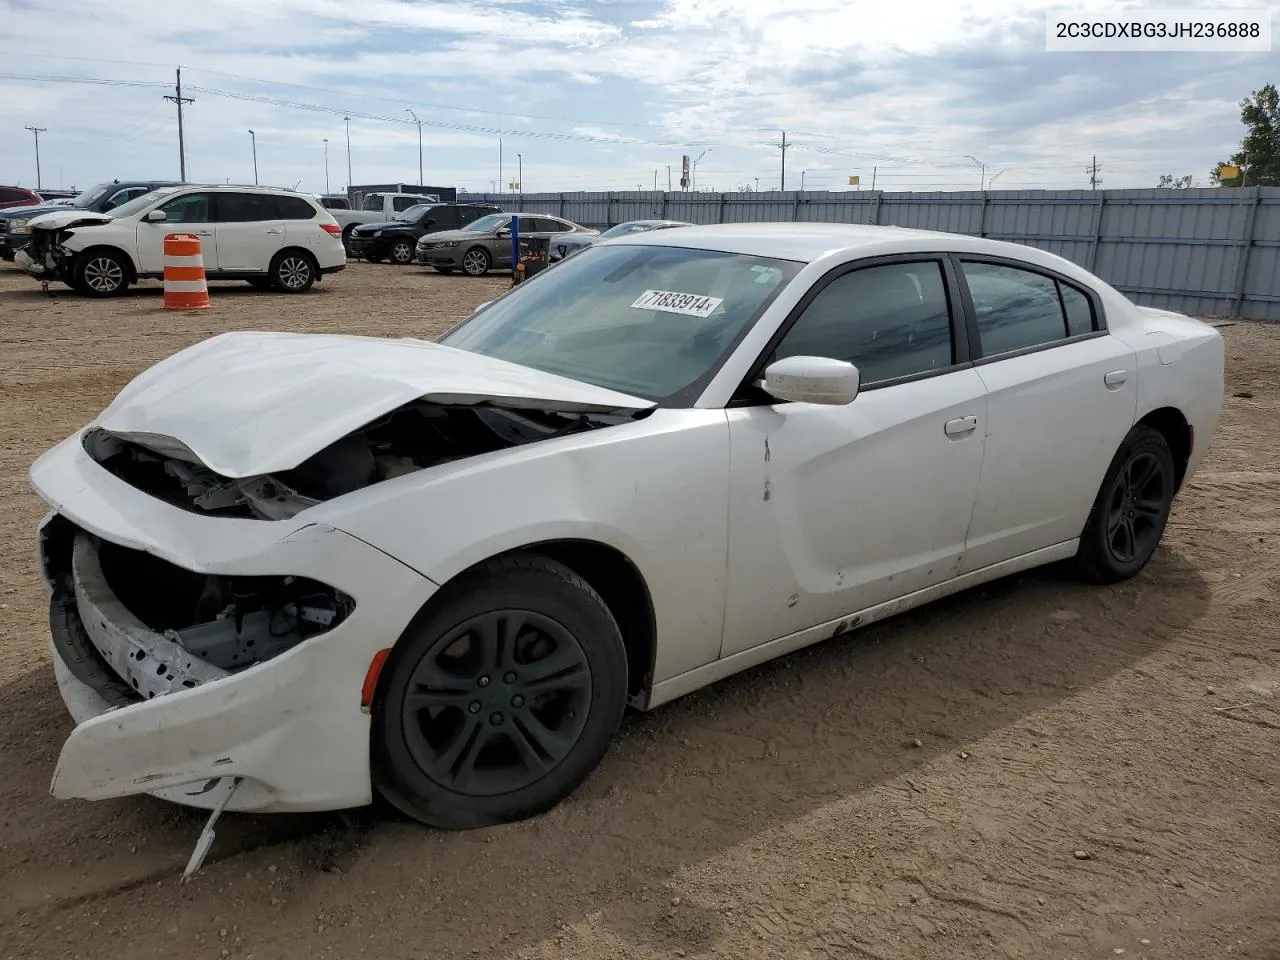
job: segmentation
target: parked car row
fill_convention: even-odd
[[[36,205],[28,204],[0,210],[0,260],[13,261],[17,252],[30,240],[28,226],[36,217],[70,208],[79,211],[104,214],[157,188],[178,185],[173,181],[113,181],[96,184],[67,201],[49,202],[37,200]]]
[[[72,209],[62,207],[30,218],[23,225],[23,245],[16,251],[15,262],[38,280],[61,280],[85,295],[104,297],[121,294],[136,280],[164,276],[163,237],[174,232],[193,233],[201,239],[203,266],[209,279],[243,279],[255,287],[299,294],[326,275],[344,269],[347,262],[339,225],[315,196],[277,188],[184,184],[154,188],[106,211],[94,210],[93,205]]]

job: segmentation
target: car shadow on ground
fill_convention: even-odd
[[[425,882],[452,895],[450,928],[433,935],[433,949],[460,956],[475,944],[497,945],[503,932],[486,928],[484,890],[508,884],[504,864],[520,863],[522,888],[549,894],[526,899],[525,928],[552,937],[560,925],[605,907],[625,888],[660,886],[679,870],[836,801],[859,794],[1070,697],[1151,655],[1206,611],[1209,585],[1184,558],[1164,547],[1138,580],[1113,588],[1086,587],[1049,568],[981,587],[741,673],[648,714],[630,716],[606,761],[567,803],[532,821],[477,831],[444,834],[405,821],[381,805],[345,813],[283,816],[225,815],[203,875],[217,886],[263,863],[261,848],[292,871],[294,901],[323,890],[326,873],[344,873],[367,886],[369,899]],[[0,703],[13,725],[4,748],[10,824],[0,848],[10,868],[39,873],[65,861],[81,879],[61,891],[61,906],[180,873],[205,815],[146,797],[91,803],[53,801],[45,792],[59,748],[70,727],[46,665],[0,689]],[[24,909],[58,905],[36,888],[0,911],[0,924]],[[102,835],[116,838],[104,856]],[[169,896],[149,887],[147,897]]]

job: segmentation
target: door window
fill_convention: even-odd
[[[551,218],[541,217],[536,220],[538,232],[555,233],[569,232],[571,228],[564,222]]]
[[[1097,326],[1092,305],[1087,297],[1080,290],[1059,281],[1058,285],[1062,296],[1068,331],[1068,335],[1073,336],[1088,333],[1096,330]]]
[[[427,212],[426,221],[434,220],[434,223],[423,222],[429,229],[438,231],[454,229],[460,225],[459,212],[457,208],[446,206],[433,207]]]
[[[983,356],[991,356],[1055,342],[1069,336],[1067,314],[1054,279],[1045,275],[1006,265],[981,262],[965,262],[963,269],[975,312]],[[1084,323],[1078,303],[1075,307],[1077,325]],[[1092,314],[1085,299],[1085,314],[1091,328]]]
[[[166,223],[211,223],[210,206],[210,198],[208,194],[196,193],[183,195],[175,198],[162,205],[158,208],[166,213]]]
[[[280,219],[273,197],[265,194],[245,193],[219,193],[218,198],[218,222],[235,223],[260,222],[270,220]]]
[[[421,202],[421,198],[415,197],[398,196],[393,198],[393,210],[396,212],[401,212]]]
[[[857,366],[864,385],[944,369],[953,363],[951,316],[941,264],[933,260],[861,268],[845,274],[828,283],[805,309],[779,345],[772,359],[794,356],[816,356],[848,361]]]

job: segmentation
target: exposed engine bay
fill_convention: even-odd
[[[220,576],[191,572],[152,555],[97,539],[60,516],[42,530],[41,559],[53,588],[50,611],[52,634],[64,661],[78,677],[114,703],[144,699],[205,683],[271,658],[342,623],[353,611],[355,600],[318,581],[292,576]]]
[[[520,445],[627,422],[643,415],[644,411],[583,412],[509,408],[492,403],[446,405],[418,399],[340,439],[290,470],[244,478],[224,477],[195,461],[152,449],[99,428],[86,431],[82,443],[92,458],[120,479],[164,501],[188,510],[222,516],[274,520],[286,519],[315,504],[425,468]]]

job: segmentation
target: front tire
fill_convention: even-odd
[[[481,247],[473,247],[465,252],[462,261],[462,269],[468,276],[479,277],[486,275],[491,268],[491,259],[488,251]]]
[[[313,258],[308,254],[299,250],[286,250],[276,255],[269,268],[270,277],[275,288],[287,293],[304,293],[313,286],[318,276],[318,268]]]
[[[1077,574],[1089,582],[1101,584],[1116,583],[1133,577],[1145,567],[1162,538],[1171,510],[1176,487],[1175,465],[1168,442],[1157,429],[1139,424],[1126,436],[1108,469],[1081,537],[1074,563]]]
[[[552,808],[575,790],[604,757],[621,721],[627,698],[627,661],[619,627],[601,597],[569,568],[539,555],[515,554],[488,562],[457,580],[433,612],[410,625],[384,669],[375,700],[371,748],[374,785],[400,812],[431,827],[469,829],[524,819]]]
[[[410,265],[414,260],[416,252],[416,242],[406,239],[397,239],[392,242],[389,252],[389,258],[394,265]]]
[[[120,295],[127,289],[129,282],[129,267],[121,255],[110,250],[102,249],[84,252],[76,261],[72,271],[72,287],[86,296],[99,297],[108,297]]]

